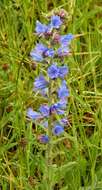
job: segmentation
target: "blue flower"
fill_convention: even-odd
[[[48,71],[47,71],[50,78],[52,79],[56,79],[58,77],[59,73],[59,68],[54,64],[52,64],[48,69]]]
[[[62,109],[64,109],[63,105],[62,105],[58,102],[59,103],[54,103],[56,104],[51,105],[50,110],[51,113],[54,113],[60,115],[62,115],[66,112]]]
[[[32,108],[28,108],[27,112],[27,116],[31,119],[38,119],[42,118],[41,114],[39,112],[33,111],[33,109]]]
[[[42,43],[38,43],[35,47],[36,52],[38,52],[42,55],[48,48],[44,45]]]
[[[42,62],[43,61],[43,57],[39,52],[38,53],[35,49],[31,51],[30,54],[33,60],[35,61]]]
[[[66,35],[62,35],[60,38],[60,40],[61,46],[65,46],[69,45],[71,41],[74,37],[74,35],[72,34],[68,34]]]
[[[41,105],[39,109],[39,110],[43,116],[44,117],[48,117],[49,115],[49,107],[46,105]]]
[[[53,28],[58,29],[62,23],[62,22],[59,16],[55,15],[54,14],[51,18],[51,24]]]
[[[67,89],[66,82],[67,81],[63,80],[61,86],[58,90],[58,97],[61,99],[63,99],[69,96],[69,90]]]
[[[66,66],[62,66],[58,67],[57,65],[53,64],[48,68],[48,74],[51,79],[54,79],[59,77],[60,78],[64,78],[64,77],[68,72],[68,67]]]
[[[43,24],[37,20],[36,22],[36,26],[35,30],[37,34],[42,34],[46,33],[47,30],[47,26],[44,24]]]
[[[60,67],[59,68],[59,76],[60,78],[64,78],[64,77],[68,72],[68,67],[66,66],[62,66]]]
[[[48,48],[41,43],[39,43],[34,47],[36,48],[32,50],[30,54],[33,60],[38,61],[40,62],[44,60],[43,55],[44,53]]]
[[[59,57],[63,56],[67,56],[69,53],[70,52],[69,47],[65,46],[61,46],[63,47],[58,48],[57,53]]]
[[[35,78],[34,86],[35,90],[37,89],[41,90],[45,89],[48,85],[48,83],[45,79],[43,75],[38,76],[40,77]]]
[[[39,143],[44,143],[45,144],[49,142],[49,138],[48,135],[39,135],[38,140],[41,142]]]
[[[52,130],[53,134],[57,136],[58,136],[64,132],[64,128],[59,124],[56,124]]]
[[[54,51],[51,47],[51,49],[47,49],[44,54],[45,56],[49,57],[53,57],[54,55]]]

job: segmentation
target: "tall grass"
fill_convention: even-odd
[[[53,142],[53,166],[51,170],[51,177],[54,190],[102,190],[102,1],[94,0],[71,0],[67,1],[63,0],[31,0],[1,0],[0,3],[0,188],[3,190],[44,190],[48,189],[46,181],[46,164],[45,155],[46,145],[40,144],[37,139],[37,137],[42,130],[27,120],[26,115],[26,109],[30,106],[38,107],[43,100],[36,94],[32,93],[32,84],[40,69],[35,69],[34,64],[28,55],[36,42],[36,37],[33,35],[36,19],[42,21],[46,21],[46,16],[54,9],[64,8],[68,13],[67,27],[65,33],[71,32],[74,34],[83,34],[74,40],[72,46],[72,55],[67,58],[65,62],[69,65],[70,71],[67,81],[70,89],[70,96],[68,102],[68,117],[70,125],[66,130],[64,138],[59,138]]]

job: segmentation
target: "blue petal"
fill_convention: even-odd
[[[59,74],[59,68],[54,64],[52,64],[48,69],[48,71],[47,71],[50,78],[53,79],[57,78]]]
[[[45,144],[49,142],[49,137],[46,135],[40,135],[38,138],[40,142]]]
[[[42,118],[41,114],[39,112],[33,111],[33,109],[32,108],[28,108],[27,112],[27,116],[31,119],[37,119]]]
[[[64,78],[64,77],[68,72],[68,67],[66,66],[62,66],[60,67],[59,68],[59,76],[60,78]]]
[[[59,57],[68,55],[70,51],[69,48],[70,47],[65,46],[63,47],[58,48],[57,53]]]
[[[42,34],[46,33],[47,29],[47,26],[46,25],[41,23],[38,21],[36,21],[36,26],[35,30],[38,34]]]
[[[56,124],[52,130],[53,134],[57,136],[58,136],[64,132],[64,128],[59,124]]]
[[[38,52],[34,50],[33,49],[30,53],[31,56],[33,60],[41,62],[42,60],[43,62],[43,56]]]
[[[60,40],[61,46],[65,46],[69,45],[69,44],[74,37],[74,35],[72,34],[68,34],[66,35],[62,35],[60,38]]]
[[[51,23],[52,27],[58,29],[62,23],[62,22],[59,16],[55,15],[54,14],[51,18]]]
[[[68,90],[66,85],[66,81],[62,81],[61,87],[58,89],[58,96],[61,100],[61,98],[65,98],[69,96],[69,90]]]
[[[61,105],[60,104],[59,102],[54,104],[50,107],[50,112],[53,113],[60,115],[64,114],[66,112],[62,109],[65,108]]]
[[[52,57],[54,56],[54,50],[52,49],[47,49],[45,53],[45,56]]]
[[[43,75],[41,75],[35,79],[34,85],[35,89],[40,89],[41,90],[47,87],[48,83],[45,79]]]
[[[65,109],[67,104],[67,100],[65,99],[66,98],[62,99],[58,102],[56,104],[59,109]]]
[[[42,43],[38,43],[35,47],[36,52],[40,52],[38,53],[43,54],[48,48],[44,45]]]
[[[41,105],[39,109],[39,110],[44,117],[48,117],[49,115],[49,107],[46,105]]]

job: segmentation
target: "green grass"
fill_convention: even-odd
[[[39,71],[32,68],[32,62],[29,56],[29,54],[36,41],[36,37],[33,35],[36,19],[46,23],[46,16],[54,9],[63,8],[68,12],[69,16],[67,22],[66,22],[68,26],[65,32],[71,32],[74,34],[83,34],[83,35],[75,39],[72,44],[73,55],[67,58],[65,62],[69,65],[70,71],[67,81],[70,89],[70,94],[68,106],[68,118],[71,126],[66,131],[65,138],[58,138],[53,145],[53,165],[50,172],[54,190],[102,190],[102,0],[59,0],[31,0],[1,0],[0,3],[0,190],[48,190],[46,180],[47,176],[45,155],[46,145],[42,145],[37,141],[37,137],[42,130],[36,127],[26,120],[26,110],[29,106],[33,106],[35,110],[43,99],[42,99],[32,92],[32,84]]]

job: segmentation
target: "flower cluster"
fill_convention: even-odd
[[[43,103],[37,111],[33,111],[33,109],[29,107],[27,111],[27,115],[30,119],[34,120],[38,125],[44,126],[42,127],[47,130],[49,127],[49,119],[51,116],[53,120],[52,127],[52,134],[58,136],[64,132],[64,126],[68,124],[68,122],[66,118],[65,118],[67,102],[67,99],[69,95],[69,91],[67,85],[66,76],[68,73],[68,66],[64,64],[63,63],[62,57],[68,56],[70,51],[70,44],[71,40],[75,37],[71,34],[64,35],[60,35],[59,30],[61,26],[62,24],[63,26],[63,19],[64,15],[60,16],[56,15],[52,15],[51,18],[50,23],[47,25],[42,23],[38,21],[36,21],[36,25],[35,32],[36,30],[36,35],[41,38],[42,36],[42,42],[36,44],[35,48],[31,51],[30,55],[33,60],[45,66],[46,72],[45,71],[43,75],[43,69],[40,73],[39,76],[35,78],[33,91],[36,91],[43,95],[47,99],[48,103]],[[46,143],[50,140],[48,135],[47,134],[43,134],[39,136],[39,141],[43,143]],[[49,96],[51,97],[50,100],[52,100],[49,105]]]

